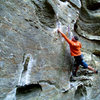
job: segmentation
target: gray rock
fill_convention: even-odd
[[[87,1],[85,0],[81,0],[82,4],[82,6],[80,10],[80,16],[77,22],[77,30],[78,34],[82,35],[83,36],[88,39],[93,40],[98,40],[99,42],[100,38],[100,27],[99,29],[100,25],[100,18],[99,14],[100,16],[100,11],[99,6],[100,8],[100,2],[97,0],[91,0]]]
[[[68,25],[70,28],[68,36],[69,38],[73,35],[78,33],[83,46],[82,50],[89,65],[93,65],[95,69],[96,68],[100,70],[99,65],[100,58],[98,57],[100,52],[99,35],[99,20],[98,16],[93,13],[95,15],[91,15],[89,11],[88,12],[90,15],[87,16],[87,9],[85,4],[85,0],[81,1],[82,3],[82,8],[79,0],[22,0],[8,0],[10,1],[1,0],[0,3],[0,95],[0,100],[9,100],[13,99],[22,100],[64,100],[68,99],[69,100],[73,100],[77,99],[80,100],[85,97],[89,100],[98,100],[100,91],[99,86],[100,81],[99,75],[91,75],[87,74],[88,80],[86,77],[82,79],[82,78],[73,83],[69,81],[71,72],[73,65],[73,58],[70,54],[69,46],[66,42],[62,37],[58,35],[57,31],[58,25],[57,23],[60,22],[60,28],[66,35],[66,31],[68,31]],[[32,84],[40,84],[41,89],[36,87],[35,90],[28,89],[28,92],[23,91],[23,94],[16,94],[17,89],[16,85],[23,87],[24,85],[29,86]],[[74,32],[75,26],[75,22],[78,27]],[[62,92],[62,88],[68,91],[66,92]],[[87,28],[87,22],[91,22],[88,25],[88,31]],[[93,80],[90,80],[90,77],[94,77]],[[80,13],[80,16],[78,20],[77,19]],[[79,13],[79,9],[82,11]],[[96,41],[90,41],[92,40],[98,40]],[[84,76],[84,73],[80,74]],[[76,98],[78,94],[78,98]],[[94,19],[98,18],[97,20]],[[92,22],[92,26],[91,25]]]

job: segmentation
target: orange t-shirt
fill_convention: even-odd
[[[62,35],[68,43],[70,46],[71,57],[72,56],[77,56],[81,55],[81,50],[82,46],[80,42],[79,41],[75,41],[69,40],[65,34],[63,33],[61,33]]]

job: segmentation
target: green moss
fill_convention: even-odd
[[[24,65],[24,71],[27,70],[28,65],[30,58],[31,57],[27,57],[27,58]]]

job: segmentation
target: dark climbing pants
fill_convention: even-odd
[[[74,56],[75,62],[75,66],[77,66],[82,65],[84,69],[85,68],[88,68],[88,64],[83,60],[83,55],[79,55],[81,56]]]
[[[88,69],[88,65],[83,59],[83,55],[79,55],[81,56],[74,56],[75,61],[74,64],[73,71],[72,71],[75,76],[76,74],[76,70],[78,70],[78,68],[80,65],[84,66],[82,67],[86,69],[87,67]]]

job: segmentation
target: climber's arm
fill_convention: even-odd
[[[82,48],[82,44],[80,42],[80,48]]]
[[[69,40],[67,36],[58,29],[58,33],[62,33],[61,34],[68,43],[69,44],[73,44],[71,40],[70,39]]]

